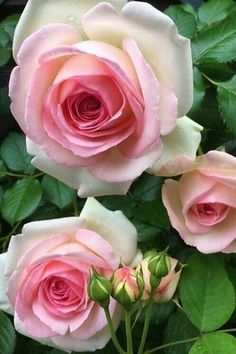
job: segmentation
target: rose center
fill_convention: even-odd
[[[230,208],[226,205],[221,203],[199,203],[195,205],[194,205],[191,209],[196,220],[201,224],[207,226],[211,226],[216,224],[224,220]]]

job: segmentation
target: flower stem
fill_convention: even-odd
[[[130,310],[125,310],[125,326],[126,330],[127,346],[127,354],[133,354],[133,347],[132,338],[131,321],[131,314]]]
[[[189,339],[181,340],[177,341],[168,343],[154,348],[150,350],[145,351],[144,354],[150,354],[160,350],[166,348],[173,346],[182,344],[192,342],[197,340],[201,337],[199,336],[200,337],[187,338]]]
[[[146,314],[145,318],[144,327],[140,344],[138,352],[138,354],[142,354],[143,352],[147,337],[148,333],[149,325],[150,325],[151,313],[154,300],[155,291],[153,290],[151,293],[148,305],[147,306]]]
[[[117,339],[117,336],[116,336],[112,320],[110,314],[108,306],[107,307],[103,307],[106,317],[108,325],[111,335],[112,340],[115,347],[118,353],[122,354],[126,354],[126,353],[120,345]]]

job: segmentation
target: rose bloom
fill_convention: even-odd
[[[125,194],[134,179],[147,169],[151,173],[157,174],[164,164],[176,158],[180,159],[177,166],[188,161],[189,156],[195,159],[195,153],[200,140],[201,127],[185,116],[192,104],[192,60],[189,40],[178,34],[176,27],[171,19],[147,3],[119,0],[104,2],[92,0],[59,1],[55,4],[54,0],[41,1],[29,0],[22,15],[15,32],[13,50],[17,66],[12,72],[10,83],[11,111],[27,137],[27,148],[29,153],[35,156],[32,161],[33,165],[61,180],[73,188],[78,189],[79,196],[114,194]]]
[[[197,159],[193,170],[183,175],[178,182],[168,178],[163,187],[163,201],[168,213],[172,225],[179,233],[186,244],[197,247],[200,252],[207,253],[222,252],[226,253],[231,252],[236,252],[236,231],[235,227],[236,213],[236,158],[226,153],[217,151],[211,151]]]
[[[177,270],[178,261],[174,258],[170,258],[171,266],[170,272],[164,277],[162,279],[155,292],[154,301],[160,303],[167,302],[171,300],[176,290],[180,277],[182,268]],[[143,259],[139,265],[143,273],[144,283],[144,290],[141,300],[148,300],[150,297],[151,291],[150,278],[151,274],[148,268],[148,262],[151,257],[149,256]]]
[[[12,236],[7,253],[0,254],[0,309],[14,315],[14,324],[17,331],[42,343],[69,351],[92,351],[104,347],[110,338],[109,332],[103,309],[88,298],[87,287],[92,266],[102,275],[110,277],[118,267],[121,261],[127,265],[135,259],[137,252],[137,236],[136,229],[120,211],[112,212],[103,207],[95,199],[89,198],[86,203],[79,217],[72,217],[52,220],[31,222],[24,226],[21,235]],[[111,298],[110,311],[115,327],[119,324],[121,313],[120,306]]]

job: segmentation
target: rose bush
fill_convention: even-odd
[[[193,159],[200,140],[200,126],[184,116],[192,105],[192,67],[190,41],[178,34],[176,27],[171,19],[147,3],[131,2],[120,0],[112,0],[108,3],[90,0],[59,1],[56,6],[54,0],[40,1],[29,0],[16,29],[13,48],[17,66],[12,73],[10,83],[11,108],[13,114],[27,137],[28,152],[35,156],[32,161],[35,166],[79,190],[79,196],[110,194],[125,194],[134,179],[147,169],[152,173],[158,174],[167,161],[171,164],[171,171],[165,169],[159,173],[175,171],[187,163],[190,155]],[[178,158],[178,164],[172,164]]]
[[[154,301],[159,303],[164,302],[168,302],[173,296],[175,292],[180,278],[181,272],[181,268],[177,270],[178,261],[174,258],[170,258],[171,266],[169,273],[164,277],[162,279],[155,292]],[[144,286],[144,291],[142,296],[142,300],[147,300],[150,298],[151,290],[150,278],[151,274],[148,268],[148,263],[151,257],[152,256],[149,256],[144,258],[141,262],[139,266],[141,268],[143,275],[145,287]]]
[[[98,203],[95,199],[89,198],[86,203],[79,217],[74,217],[43,221],[32,222],[24,226],[21,235],[12,236],[7,253],[0,254],[0,308],[14,315],[14,323],[16,330],[45,344],[61,348],[70,351],[91,351],[104,347],[110,338],[103,309],[87,297],[87,285],[90,275],[91,267],[96,268],[100,273],[109,278],[120,263],[128,264],[135,260],[137,249],[137,236],[136,229],[120,211],[111,212]],[[115,327],[119,323],[121,311],[119,305],[111,299],[110,310]]]
[[[181,177],[179,181],[175,181],[170,179],[166,180],[163,189],[163,201],[169,215],[172,226],[177,230],[184,241],[188,244],[197,247],[199,251],[206,253],[223,252],[227,253],[236,251],[236,238],[235,229],[236,207],[236,158],[226,153],[217,151],[210,151],[198,158],[192,170]]]

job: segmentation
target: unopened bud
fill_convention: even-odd
[[[160,278],[164,277],[170,272],[171,266],[170,258],[167,254],[165,250],[164,252],[155,253],[157,254],[152,256],[151,256],[148,262],[148,268],[151,274],[155,276],[156,278]]]
[[[119,303],[127,308],[130,308],[131,304],[134,303],[141,298],[144,288],[144,282],[143,277],[141,272],[129,267],[122,267],[114,272],[112,279],[112,295],[116,300]]]
[[[105,307],[109,305],[110,297],[112,289],[112,285],[110,281],[106,278],[98,274],[94,268],[88,286],[88,294],[91,300],[92,300],[99,303],[102,307]]]

